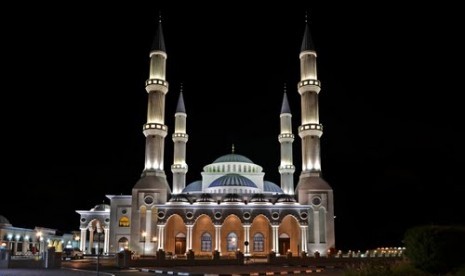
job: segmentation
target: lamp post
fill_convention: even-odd
[[[147,235],[145,231],[142,232],[142,237],[141,242],[143,242],[143,252],[142,256],[146,255],[145,254],[145,250],[146,236]]]
[[[151,241],[154,245],[153,247],[154,249],[155,254],[156,256],[157,246],[157,238],[155,235],[154,238],[153,236]]]
[[[99,264],[100,266],[99,262],[100,248],[100,244],[101,236],[102,232],[97,229],[97,263],[96,270],[97,276],[101,275],[99,273]]]
[[[37,240],[38,252],[38,256],[42,255],[41,254],[41,252],[42,248],[41,243],[43,240],[42,234],[43,235],[41,231],[40,231],[36,233]]]

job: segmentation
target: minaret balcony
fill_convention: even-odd
[[[143,132],[145,136],[154,135],[163,136],[161,137],[166,137],[167,133],[168,130],[166,125],[155,123],[148,123],[143,125]]]
[[[301,95],[302,94],[305,92],[311,91],[314,92],[319,93],[321,89],[321,82],[318,80],[307,79],[307,80],[300,81],[298,84],[298,91]]]
[[[187,142],[188,140],[188,134],[184,133],[173,133],[172,138],[174,142],[178,142],[176,141],[183,142]]]
[[[295,171],[295,166],[293,165],[282,165],[280,166],[279,167],[279,173],[294,173]]]
[[[291,133],[283,133],[278,136],[278,139],[280,143],[285,142],[293,142],[294,140],[294,135]]]
[[[187,164],[175,164],[171,165],[171,171],[174,173],[186,173],[188,171],[188,167]]]
[[[154,91],[160,91],[165,94],[168,92],[168,82],[164,80],[158,79],[148,79],[145,84],[146,84],[146,90],[148,93]]]
[[[301,125],[299,128],[299,135],[300,137],[309,136],[316,136],[321,137],[323,132],[323,125],[319,124],[304,124],[306,125]]]

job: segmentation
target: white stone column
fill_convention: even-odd
[[[89,237],[89,241],[88,250],[88,254],[91,254],[92,251],[90,250],[93,248],[94,232],[94,228],[92,227],[87,228],[89,229],[90,236]]]
[[[165,225],[158,225],[158,249],[160,249],[164,250],[164,241],[165,229]]]
[[[83,252],[85,252],[86,239],[87,239],[86,235],[87,233],[87,229],[85,228],[80,228],[81,232],[80,241],[80,250]]]
[[[108,227],[104,227],[104,252],[102,253],[107,254],[109,253],[109,229]]]
[[[279,225],[272,225],[272,232],[273,250],[276,254],[278,257],[279,253],[279,247],[278,249],[279,243],[279,238],[278,231]]]
[[[215,250],[218,250],[216,251],[221,252],[221,225],[214,225],[215,229]]]
[[[250,229],[251,225],[250,224],[248,225],[243,225],[244,233],[244,240],[248,242],[248,243],[246,246],[244,242],[244,252],[246,256],[249,256],[250,254]]]
[[[193,225],[186,225],[187,230],[186,241],[186,252],[191,249],[192,249],[192,235]]]
[[[306,225],[302,225],[300,226],[301,234],[301,249],[303,252],[307,252],[307,234],[308,226]],[[301,253],[299,252],[298,252],[299,254]]]

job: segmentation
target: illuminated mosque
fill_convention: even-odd
[[[247,255],[264,255],[274,251],[278,256],[291,252],[295,255],[305,252],[311,255],[317,251],[324,256],[330,249],[335,247],[333,190],[321,175],[320,144],[323,128],[319,121],[318,96],[321,88],[317,75],[316,53],[307,24],[305,28],[300,54],[300,82],[296,85],[301,98],[301,123],[297,131],[301,139],[302,169],[298,183],[294,188],[294,171],[292,145],[295,139],[291,122],[292,116],[286,92],[283,97],[281,113],[276,115],[276,121],[280,120],[280,131],[277,135],[280,143],[280,185],[265,180],[265,174],[262,167],[243,155],[236,153],[233,148],[231,153],[219,157],[210,164],[204,165],[200,180],[187,184],[186,144],[189,137],[186,131],[187,114],[181,90],[176,107],[174,129],[171,137],[174,144],[174,159],[171,168],[173,176],[171,186],[164,172],[164,146],[169,127],[165,123],[165,96],[168,91],[168,83],[166,79],[166,64],[167,56],[162,28],[161,20],[150,52],[150,68],[146,86],[148,97],[147,121],[143,126],[143,132],[146,138],[145,155],[145,167],[140,179],[133,187],[131,195],[107,195],[111,204],[100,204],[88,211],[77,211],[80,215],[80,228],[79,247],[87,253],[94,253],[97,247],[106,255],[125,249],[133,250],[139,254],[154,255],[159,249],[174,254],[185,254],[189,249],[200,255],[210,255],[217,250],[222,256],[241,250]]]

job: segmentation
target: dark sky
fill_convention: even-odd
[[[150,47],[156,30],[159,10],[163,12],[163,25],[168,56],[167,77],[170,87],[166,102],[166,123],[170,129],[166,142],[165,170],[171,183],[172,141],[173,117],[181,81],[184,87],[189,139],[187,146],[188,182],[200,179],[201,169],[219,156],[229,153],[233,142],[237,151],[265,168],[265,179],[279,183],[279,117],[284,83],[287,83],[295,134],[300,121],[300,97],[295,87],[299,79],[299,54],[306,10],[318,55],[318,74],[322,84],[320,95],[320,120],[324,127],[321,146],[323,176],[335,190],[336,244],[339,248],[363,249],[378,246],[400,246],[403,232],[410,226],[421,224],[465,224],[464,183],[459,165],[464,152],[462,144],[463,90],[463,15],[453,6],[424,5],[409,7],[391,4],[348,4],[316,5],[312,1],[266,6],[220,4],[172,7],[156,1],[149,4],[114,4],[105,7],[78,5],[20,6],[3,11],[12,15],[2,34],[3,64],[2,112],[3,122],[2,140],[3,178],[0,211],[14,226],[29,228],[41,226],[67,231],[79,229],[79,217],[75,210],[87,210],[106,200],[105,194],[130,194],[143,169],[145,140],[141,130],[146,120],[147,96],[143,85],[148,76]],[[300,137],[294,142],[295,183],[301,170],[300,142]]]

